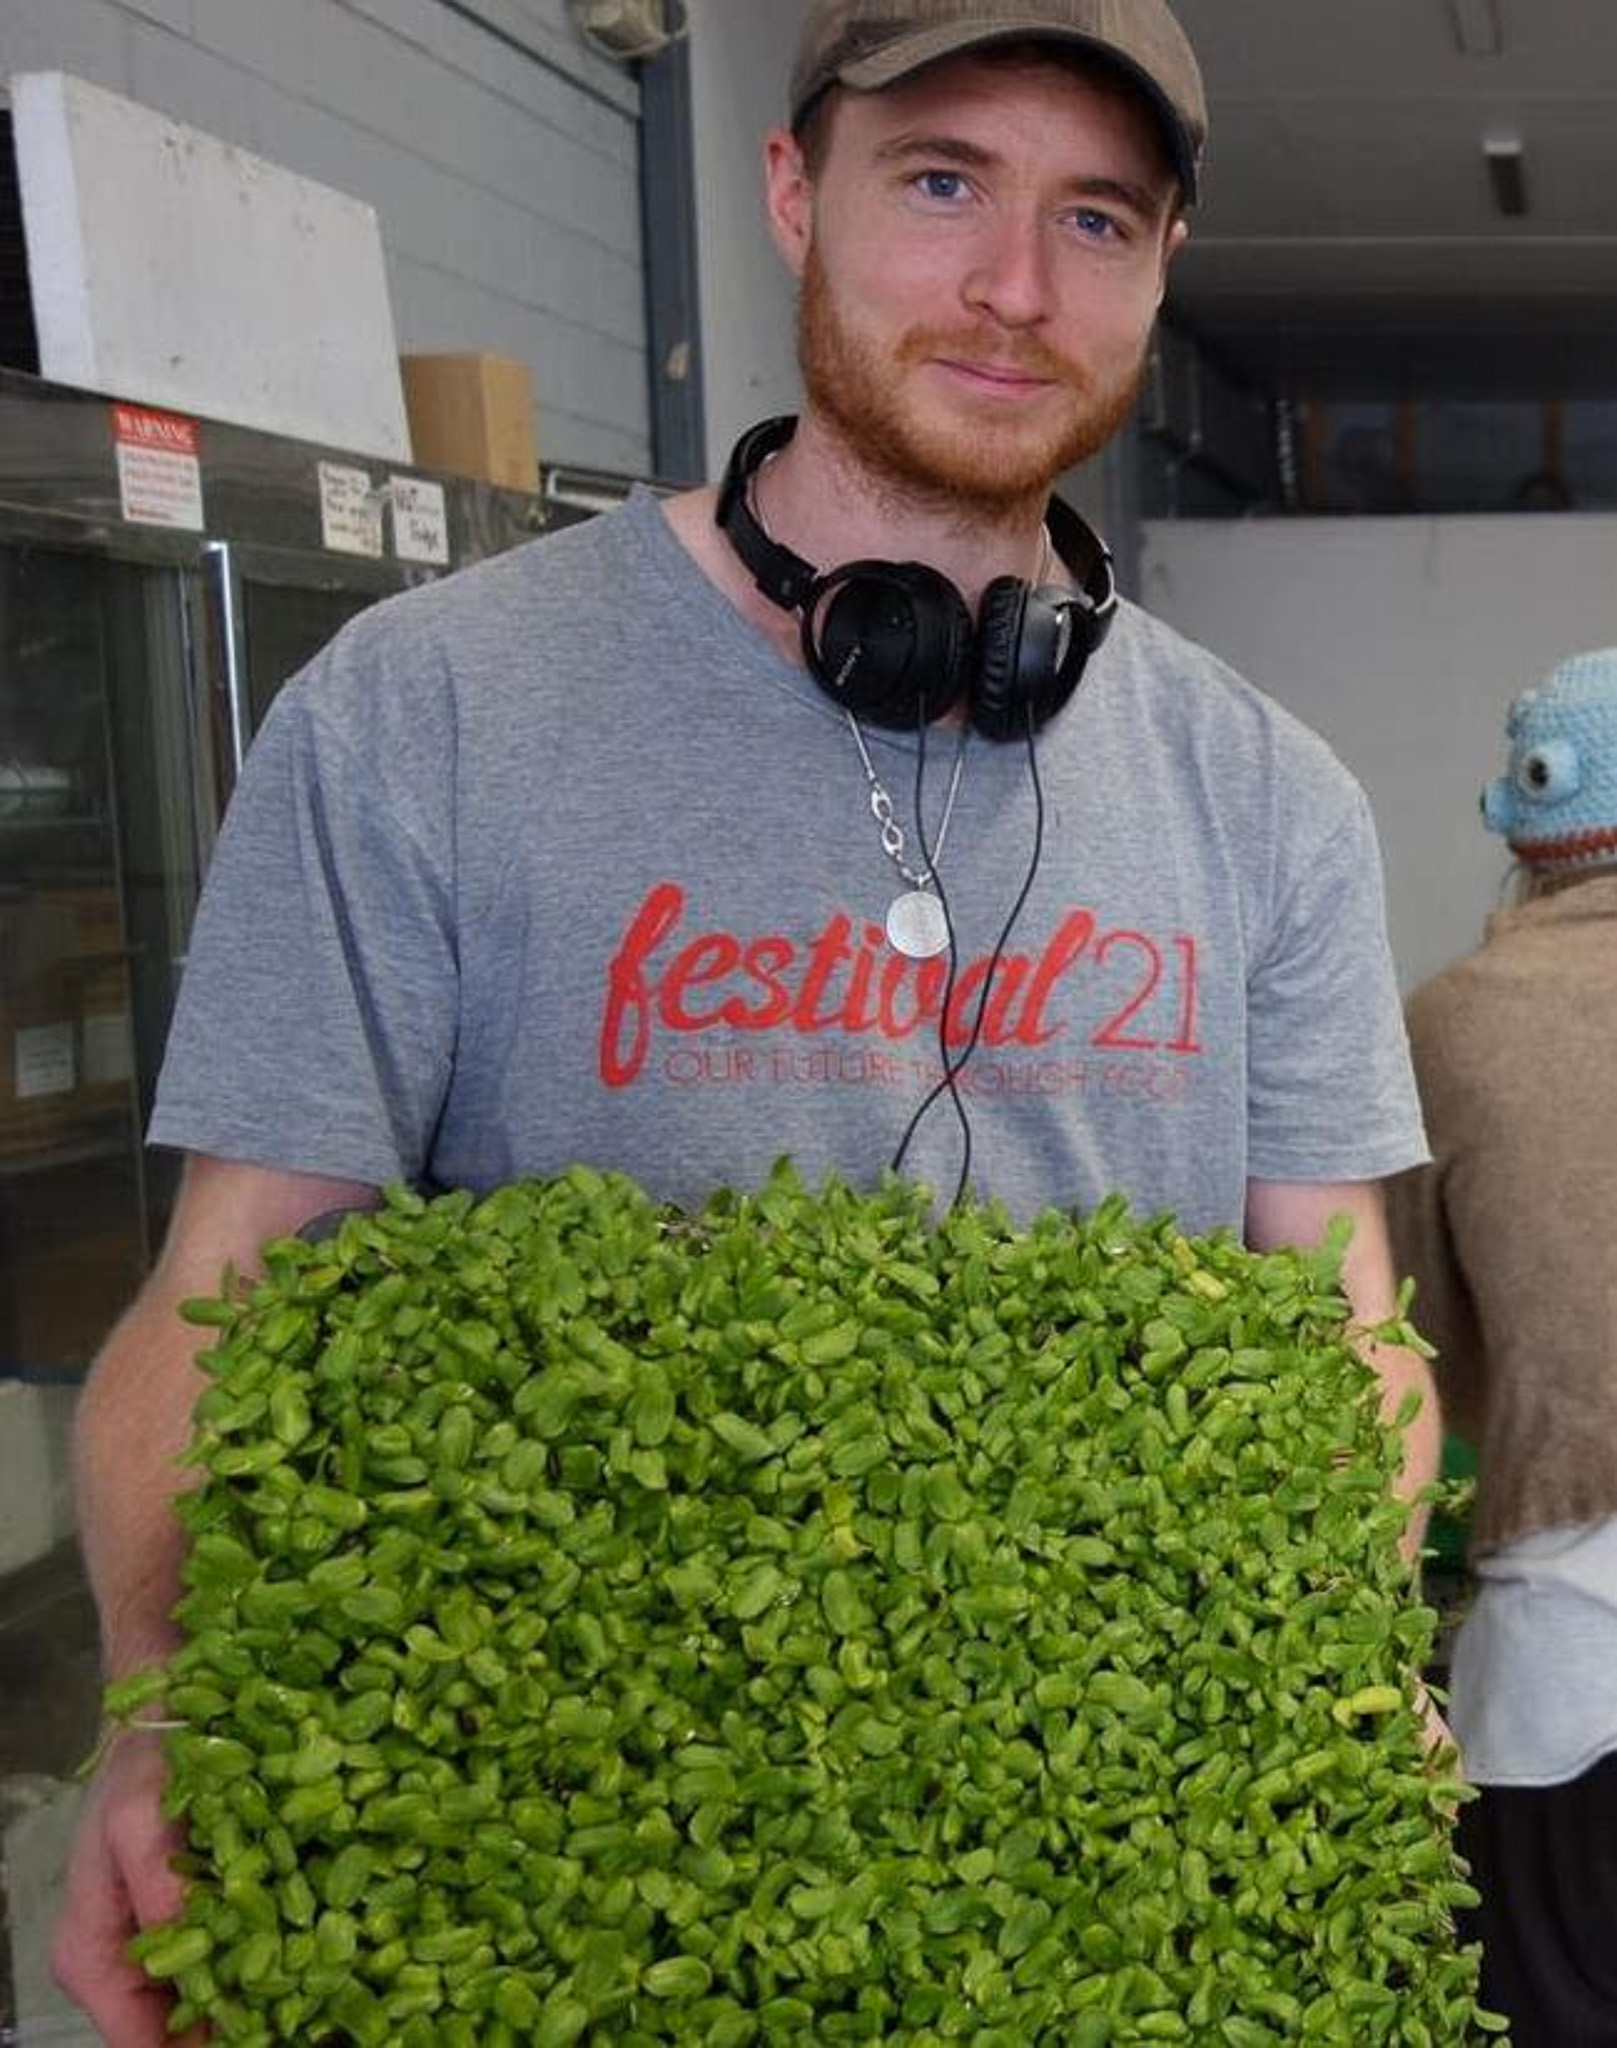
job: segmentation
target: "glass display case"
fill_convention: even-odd
[[[183,585],[167,572],[80,549],[0,534],[0,1276],[0,1358],[9,1374],[37,1380],[80,1367],[146,1266],[161,1189],[149,1189],[140,1156],[141,1083],[159,1052],[172,983],[205,849],[183,770],[190,765],[183,702]]]
[[[35,1380],[79,1372],[156,1249],[172,1197],[173,1164],[143,1155],[140,1141],[201,877],[240,760],[276,691],[350,616],[386,595],[529,538],[543,527],[585,514],[553,492],[538,497],[414,471],[212,422],[184,421],[0,371],[0,1377]],[[394,510],[404,490],[418,518],[408,546]],[[130,463],[131,415],[150,437]]]

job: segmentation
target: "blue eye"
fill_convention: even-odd
[[[920,174],[916,182],[926,197],[944,200],[949,200],[961,197],[965,189],[964,177],[959,172],[944,170],[932,170]]]
[[[1107,214],[1091,207],[1077,210],[1072,217],[1075,225],[1085,237],[1101,240],[1114,236],[1117,232],[1116,222]]]
[[[1522,754],[1515,768],[1515,781],[1522,794],[1536,801],[1557,801],[1575,794],[1581,785],[1581,771],[1577,749],[1570,741],[1550,738]]]

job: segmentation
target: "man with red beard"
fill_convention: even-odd
[[[182,1543],[169,1503],[198,1380],[175,1304],[253,1266],[260,1243],[397,1181],[482,1188],[583,1160],[629,1171],[658,1196],[695,1203],[720,1184],[754,1184],[787,1152],[805,1175],[871,1181],[896,1162],[938,1190],[993,1195],[1022,1217],[1121,1191],[1197,1232],[1225,1224],[1257,1246],[1313,1242],[1340,1211],[1357,1224],[1345,1279],[1367,1321],[1393,1303],[1377,1182],[1425,1155],[1384,930],[1375,836],[1362,792],[1319,741],[1208,655],[1115,595],[1104,548],[1050,493],[1056,477],[1102,448],[1128,411],[1197,180],[1207,118],[1195,58],[1163,0],[814,0],[793,71],[791,118],[764,146],[768,221],[801,290],[802,413],[746,436],[721,486],[627,506],[363,614],[279,697],[243,775],[200,908],[150,1136],[188,1155],[183,1189],[159,1268],[110,1341],[84,1394],[77,1437],[83,1535],[114,1673],[167,1651]],[[115,2048],[156,2048],[164,2003],[122,1958],[128,1931],[176,1908],[155,1736],[126,1732],[114,1743],[79,1837],[56,1966]],[[1379,1359],[1390,1408],[1419,1391],[1402,1484],[1413,1492],[1432,1472],[1438,1426],[1423,1365],[1400,1353]]]

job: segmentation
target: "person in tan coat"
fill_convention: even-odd
[[[1617,647],[1569,659],[1509,710],[1507,771],[1483,792],[1485,823],[1506,838],[1520,865],[1514,903],[1490,918],[1482,945],[1415,991],[1407,1015],[1433,1160],[1389,1184],[1389,1216],[1397,1265],[1417,1280],[1413,1319],[1435,1345],[1444,1414],[1479,1457],[1470,1545],[1476,1592],[1455,1643],[1450,1720],[1478,1798],[1462,1812],[1459,1843],[1483,1899],[1466,1934],[1484,1942],[1483,2002],[1509,2015],[1516,2048],[1610,2048],[1617,2036],[1617,1636]]]

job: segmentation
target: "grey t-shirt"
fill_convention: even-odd
[[[779,1155],[867,1182],[880,1172],[940,1067],[938,1013],[948,961],[910,961],[888,947],[881,919],[901,880],[884,853],[853,734],[828,697],[733,609],[689,559],[650,493],[624,507],[361,614],[278,699],[251,754],[207,880],[150,1131],[154,1143],[370,1183],[400,1178],[479,1188],[580,1160],[627,1169],[659,1195],[692,1202],[719,1184],[756,1184]],[[1317,737],[1207,654],[1127,604],[1075,698],[1037,737],[1044,849],[960,1082],[973,1133],[972,1185],[1023,1215],[1124,1190],[1139,1211],[1173,1209],[1188,1229],[1241,1224],[1247,1179],[1327,1181],[1377,1178],[1425,1156],[1389,953],[1375,835],[1363,792]],[[1034,848],[1035,798],[1026,746],[972,738],[940,868],[960,947],[953,1027],[958,1050]],[[922,1120],[904,1170],[951,1193],[962,1135],[946,1099]],[[869,731],[868,746],[915,856],[915,736]],[[933,731],[925,752],[925,811],[935,835],[953,756],[953,734]]]

